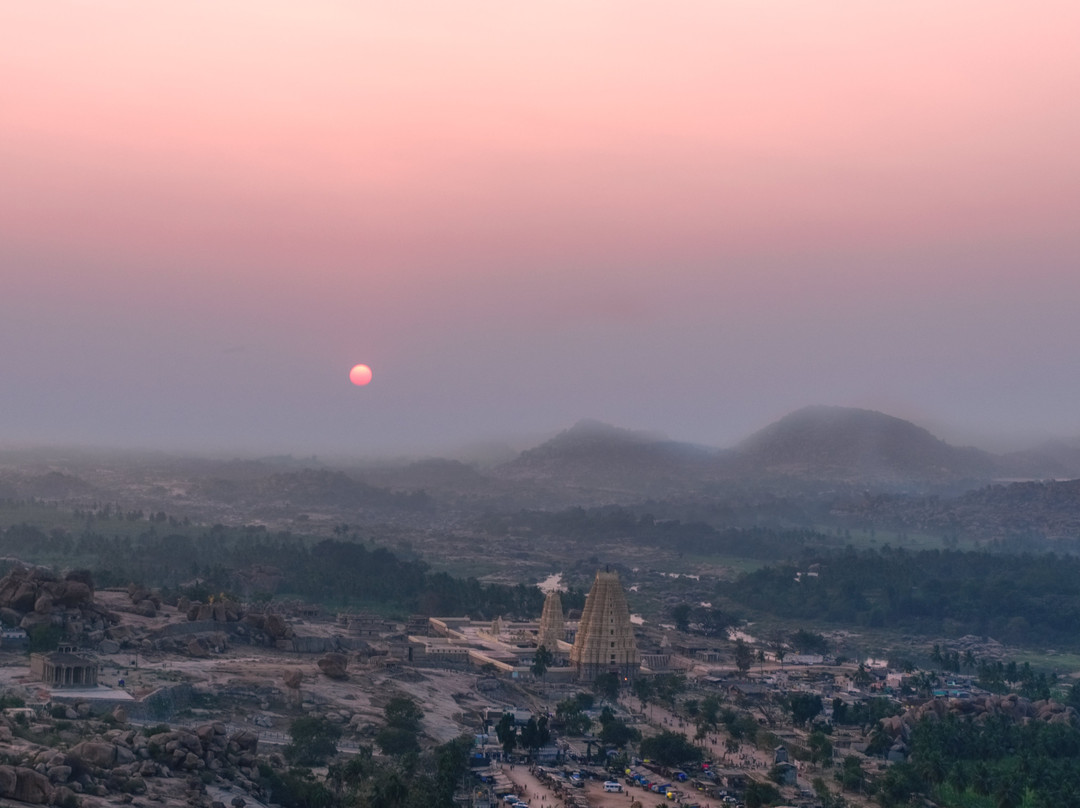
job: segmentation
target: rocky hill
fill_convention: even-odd
[[[661,496],[678,491],[693,490],[722,472],[716,450],[668,440],[662,436],[619,428],[591,420],[583,420],[545,443],[523,452],[514,460],[496,468],[492,474],[502,480],[545,486],[565,491],[605,493],[615,498],[622,494]]]
[[[499,479],[557,488],[565,492],[605,492],[613,501],[619,494],[656,497],[713,489],[718,486],[795,485],[809,481],[841,482],[883,488],[913,486],[925,488],[966,482],[970,488],[1008,474],[1013,468],[1005,459],[977,449],[954,447],[907,421],[872,410],[817,406],[801,409],[762,429],[728,451],[671,441],[659,436],[619,428],[586,420],[495,470]],[[1035,466],[1032,461],[1017,470],[1022,474]]]
[[[741,474],[762,477],[779,475],[823,479],[845,479],[869,482],[901,482],[908,481],[947,482],[959,479],[989,480],[1002,471],[1002,463],[991,454],[977,449],[953,447],[910,422],[875,411],[840,407],[810,406],[790,414],[759,431],[736,446],[737,466]]]

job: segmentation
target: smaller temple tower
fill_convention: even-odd
[[[586,601],[570,657],[571,665],[576,668],[578,680],[591,681],[601,674],[611,672],[625,678],[634,678],[640,669],[640,655],[637,648],[625,595],[618,574],[610,571],[598,571]]]
[[[565,641],[565,625],[560,596],[557,590],[552,590],[546,597],[540,621],[537,644],[543,646],[553,654],[558,653],[558,641]]]

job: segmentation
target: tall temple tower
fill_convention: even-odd
[[[634,678],[640,667],[640,655],[637,648],[625,595],[617,572],[598,572],[588,595],[570,656],[571,665],[576,668],[578,679],[591,682],[600,674],[613,672],[624,678]]]
[[[546,597],[540,621],[538,636],[538,646],[542,645],[553,654],[558,653],[558,641],[565,641],[565,625],[560,595],[557,590],[552,590]]]

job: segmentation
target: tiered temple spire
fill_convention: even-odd
[[[598,571],[591,590],[588,594],[570,657],[571,665],[576,668],[580,680],[591,681],[602,673],[613,672],[624,678],[634,678],[640,667],[640,658],[631,623],[629,610],[618,573]]]

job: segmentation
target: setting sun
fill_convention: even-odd
[[[349,374],[350,381],[355,385],[360,386],[364,386],[370,383],[372,379],[372,370],[367,364],[357,364],[351,370]]]

